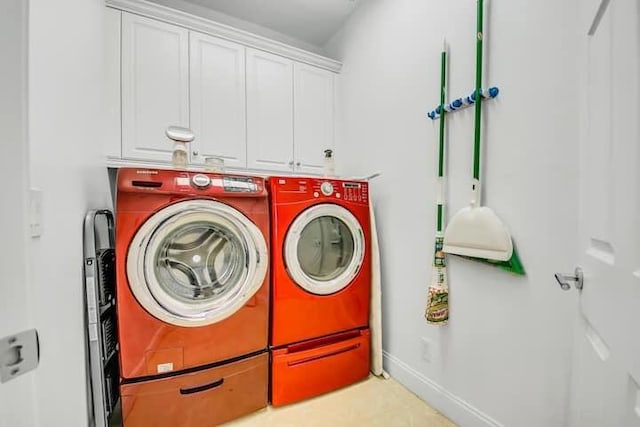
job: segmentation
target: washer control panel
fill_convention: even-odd
[[[330,196],[333,194],[334,190],[333,184],[327,181],[323,181],[325,182],[322,182],[320,187],[322,194],[326,196]]]
[[[192,183],[195,187],[200,188],[204,188],[208,187],[211,183],[211,179],[209,176],[202,174],[197,174],[192,176]]]
[[[202,190],[210,188],[215,188],[223,190],[224,192],[241,193],[254,193],[262,190],[252,177],[232,176],[215,176],[211,177],[204,174],[196,174],[191,177],[191,185],[196,188]],[[188,183],[188,179],[185,179],[183,185]]]
[[[118,172],[118,192],[136,192],[160,194],[187,194],[215,196],[220,195],[231,195],[239,197],[267,197],[267,191],[265,178],[257,176],[238,175],[191,171],[181,171],[160,169],[128,168],[121,168]]]
[[[258,186],[251,177],[229,176],[224,176],[222,181],[225,191],[230,192],[254,192],[258,191]]]

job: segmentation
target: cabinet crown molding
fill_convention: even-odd
[[[109,7],[151,18],[207,34],[225,39],[282,56],[300,62],[305,63],[337,73],[341,71],[342,63],[336,60],[329,58],[264,37],[185,12],[143,0],[105,0],[105,4]]]

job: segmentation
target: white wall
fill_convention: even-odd
[[[31,292],[35,323],[40,335],[41,362],[36,374],[37,407],[41,426],[87,426],[85,382],[82,259],[82,224],[86,209],[110,206],[109,188],[101,150],[103,145],[105,107],[104,98],[105,78],[103,70],[104,41],[103,16],[105,9],[103,0],[31,0],[29,10],[29,145],[31,186],[43,189],[42,237],[33,239],[30,251]]]
[[[336,157],[340,172],[358,176],[381,170],[382,175],[372,182],[382,253],[385,368],[409,388],[463,426],[499,425],[523,427],[562,426],[565,420],[570,362],[571,327],[575,306],[575,292],[561,292],[552,275],[556,271],[571,271],[576,264],[576,205],[577,173],[572,166],[577,151],[578,115],[570,103],[577,95],[577,36],[574,26],[575,2],[489,1],[485,4],[485,84],[500,86],[499,99],[484,104],[484,200],[510,228],[528,274],[520,278],[489,266],[449,257],[451,322],[443,327],[426,325],[423,316],[431,269],[435,225],[434,188],[438,124],[424,117],[439,102],[440,52],[444,35],[450,46],[449,98],[468,94],[474,87],[476,1],[448,2],[406,0],[371,0],[363,3],[327,47],[329,54],[344,62],[339,91],[339,139]],[[455,212],[469,202],[473,136],[473,108],[450,115],[448,125],[449,214]],[[422,337],[431,342],[432,362],[422,360]]]
[[[27,108],[27,35],[28,11],[26,2],[22,0],[5,0],[0,3],[0,55],[3,59],[0,69],[0,126],[3,138],[3,152],[0,156],[0,198],[0,235],[3,243],[0,247],[0,339],[33,328],[26,262],[28,242],[27,238],[28,222],[27,191],[28,187]],[[0,427],[29,427],[35,425],[36,419],[34,408],[34,373],[27,373],[0,385]]]
[[[149,0],[150,2],[155,3],[208,19],[226,25],[290,45],[305,50],[322,55],[326,54],[321,47],[315,45],[257,24],[212,9],[198,4],[183,0]]]

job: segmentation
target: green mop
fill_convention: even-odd
[[[510,233],[495,213],[489,208],[480,205],[480,166],[481,106],[483,97],[481,95],[482,73],[483,0],[477,0],[476,82],[475,88],[474,149],[474,160],[472,190],[470,205],[457,212],[451,220],[445,232],[443,252],[459,255],[483,262],[492,264],[516,274],[524,275],[525,271],[514,247]]]
[[[427,322],[434,324],[442,324],[446,323],[449,317],[448,300],[448,286],[445,255],[442,251],[443,245],[443,215],[444,193],[443,173],[444,167],[444,149],[445,113],[446,56],[446,43],[445,41],[441,55],[440,113],[439,140],[438,171],[437,194],[437,221],[434,256],[432,277],[428,292],[427,305],[425,316]]]

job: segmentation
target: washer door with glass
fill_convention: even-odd
[[[343,207],[332,204],[320,204],[307,209],[294,220],[286,235],[284,253],[287,269],[292,279],[301,287],[308,292],[319,295],[326,295],[335,293],[347,287],[358,273],[362,265],[364,257],[364,234],[361,226],[356,217]]]
[[[218,322],[237,312],[257,291],[265,279],[268,263],[267,245],[263,235],[256,225],[239,211],[223,203],[210,200],[192,200],[175,203],[157,212],[146,221],[137,232],[129,248],[127,256],[127,274],[130,288],[138,301],[151,315],[169,324],[188,327],[200,327]]]

